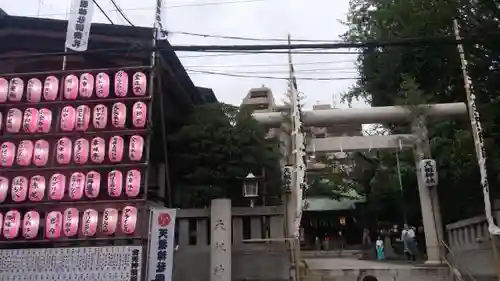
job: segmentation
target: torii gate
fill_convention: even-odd
[[[396,149],[403,148],[413,148],[415,157],[419,194],[422,212],[422,219],[425,232],[428,259],[426,264],[441,264],[442,258],[440,248],[440,240],[443,239],[442,225],[436,186],[429,189],[421,179],[418,167],[420,159],[431,158],[429,140],[427,134],[426,119],[437,120],[462,118],[467,116],[467,106],[463,103],[442,103],[444,104],[422,105],[418,106],[422,109],[421,115],[417,116],[408,108],[399,106],[377,107],[358,109],[338,109],[311,111],[304,112],[303,121],[305,126],[326,127],[339,124],[359,124],[412,122],[412,134],[396,135],[374,136],[333,137],[321,139],[312,139],[307,148],[307,152],[343,152]],[[283,115],[279,111],[269,113],[257,113],[253,115],[257,121],[268,127],[280,127],[283,121]],[[287,209],[287,220],[291,218],[294,211]],[[300,191],[292,190],[292,193]]]

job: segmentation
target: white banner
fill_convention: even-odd
[[[166,7],[162,5],[164,4],[164,0],[157,0],[155,15],[154,28],[157,30],[156,35],[156,39],[159,40],[166,40],[167,38],[167,32],[165,28],[166,24]]]
[[[88,42],[90,34],[91,23],[94,12],[94,4],[92,0],[71,0],[70,14],[68,24],[65,44],[66,48],[75,51],[86,51],[88,47]]]
[[[148,280],[153,281],[172,281],[173,257],[175,245],[174,244],[175,228],[176,210],[174,209],[160,208],[155,208],[151,211],[150,240],[148,251],[149,255],[148,260]]]

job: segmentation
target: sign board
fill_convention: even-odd
[[[65,47],[74,51],[86,51],[88,47],[88,42],[90,34],[91,23],[94,12],[94,4],[92,0],[72,0],[71,3],[70,13],[70,17],[68,21],[68,24]]]
[[[108,247],[86,247],[64,248],[26,249],[4,250],[0,250],[0,281],[19,281],[23,280],[38,281],[68,280],[75,281],[134,281],[141,280],[141,260],[142,250],[141,246],[110,246]]]
[[[159,208],[155,208],[151,211],[150,228],[150,235],[148,252],[149,256],[147,261],[148,265],[148,271],[147,280],[150,281],[172,281],[173,257],[175,245],[174,245],[176,210],[175,209]]]
[[[438,184],[438,180],[437,165],[435,160],[431,159],[421,159],[419,163],[420,178],[421,177],[423,183],[428,187],[436,186]]]

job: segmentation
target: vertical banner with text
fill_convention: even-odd
[[[151,212],[150,240],[148,252],[149,253],[148,262],[148,281],[172,281],[173,257],[175,247],[174,242],[175,230],[176,210],[174,209],[160,208],[154,208]]]
[[[90,34],[91,24],[92,19],[94,12],[94,4],[92,0],[71,0],[70,15],[68,20],[68,24],[65,44],[66,48],[75,51],[86,51],[88,47],[88,42]]]
[[[164,4],[164,0],[157,0],[156,4],[155,17],[154,26],[157,30],[156,37],[157,40],[167,40],[167,32],[165,27],[166,25],[166,7],[162,4]]]

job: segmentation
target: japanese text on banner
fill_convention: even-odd
[[[74,51],[86,51],[88,47],[88,42],[90,34],[91,23],[94,11],[94,4],[92,0],[71,0],[70,15],[68,22],[65,47]]]
[[[166,7],[163,6],[164,2],[164,0],[157,0],[156,4],[155,17],[154,26],[157,30],[156,37],[157,40],[166,40],[167,38],[167,32],[165,28],[165,24],[166,20],[165,11]]]
[[[153,210],[151,214],[152,215],[151,226],[151,235],[149,248],[148,269],[148,280],[153,281],[172,281],[172,271],[174,248],[175,248],[174,241],[175,229],[176,209],[169,209],[159,208]]]

